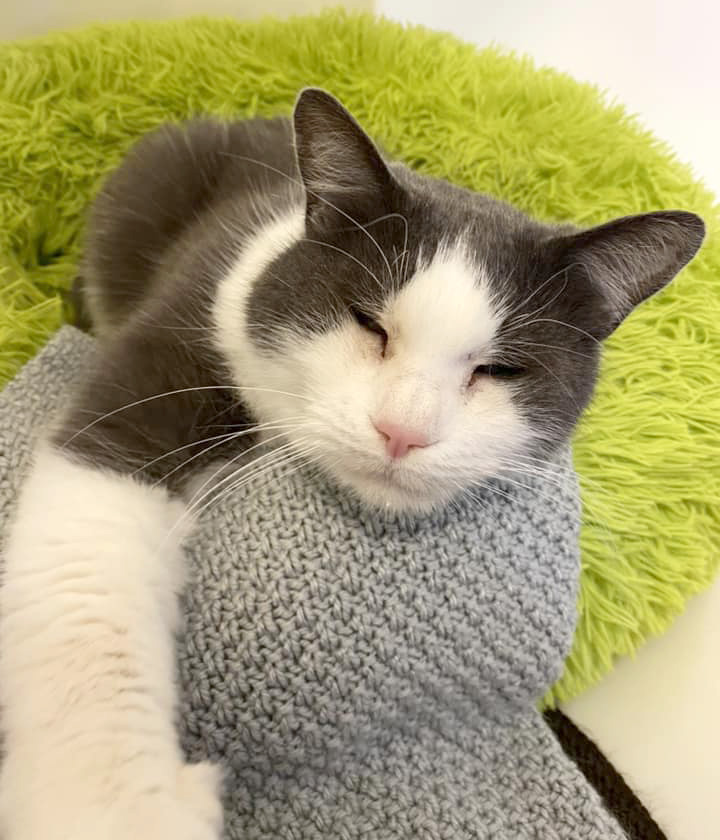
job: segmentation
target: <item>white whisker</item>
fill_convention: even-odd
[[[196,519],[201,518],[207,509],[225,499],[244,486],[263,476],[279,470],[284,471],[287,465],[300,461],[296,466],[296,470],[302,468],[306,456],[315,451],[316,446],[312,445],[295,452],[263,465],[238,478],[216,495],[211,495],[207,502],[196,510],[194,514]],[[234,478],[243,469],[241,469],[232,474]],[[285,476],[287,473],[281,471],[281,475]],[[276,454],[278,450],[274,450],[272,454]]]
[[[348,220],[367,236],[377,249],[384,262],[390,277],[392,273],[388,259],[379,243],[367,229],[368,224],[364,225],[317,192],[305,186],[301,179],[294,177],[286,172],[258,159],[229,152],[220,152],[222,155],[255,164],[275,173],[301,188],[306,192],[332,209]]]
[[[346,250],[334,245],[319,240],[304,238],[302,241],[328,248],[342,254],[357,264],[367,272],[381,289],[383,289],[382,284],[376,274],[369,269],[363,262]]]
[[[103,414],[73,434],[63,443],[61,448],[66,448],[74,439],[105,419],[143,404],[171,396],[186,393],[206,391],[216,391],[229,390],[273,393],[310,401],[307,396],[290,392],[269,388],[229,385],[216,384],[218,385],[196,386],[171,390],[133,401]]]
[[[218,447],[246,436],[269,430],[274,431],[279,429],[285,432],[294,430],[302,425],[300,422],[294,423],[269,422],[262,424],[258,424],[246,429],[223,434],[186,444],[163,454],[153,459],[137,469],[132,474],[134,475],[145,470],[156,463],[186,449],[209,442],[218,441],[196,453],[183,461],[155,482],[153,487],[166,482],[169,477],[198,458]]]

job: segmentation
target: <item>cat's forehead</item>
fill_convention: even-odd
[[[554,232],[554,228],[536,221],[518,209],[490,196],[473,192],[455,185],[409,172],[405,176],[402,206],[410,233],[408,240],[411,260],[422,260],[425,255],[447,256],[452,244],[456,244],[466,263],[472,263],[476,270],[481,267],[485,268],[485,281],[503,284],[506,291],[536,263],[544,241]]]
[[[253,284],[245,314],[251,336],[265,346],[282,344],[289,332],[298,335],[318,335],[341,324],[355,308],[375,317],[381,314],[406,336],[424,336],[426,346],[442,348],[445,355],[480,353],[501,329],[503,318],[517,310],[519,302],[528,299],[527,287],[536,273],[529,256],[543,231],[524,215],[491,198],[445,184],[410,175],[397,203],[366,226],[354,222],[331,234],[328,240],[306,232],[301,208],[293,209],[291,245],[283,238],[261,237],[264,267]],[[274,237],[277,223],[268,228]]]
[[[436,353],[440,347],[446,355],[457,358],[481,353],[488,348],[501,322],[503,314],[499,298],[493,291],[486,267],[476,258],[464,237],[454,241],[440,243],[434,253],[426,258],[420,250],[415,265],[415,269],[403,287],[388,299],[384,308],[384,314],[389,326],[403,345],[418,352]]]

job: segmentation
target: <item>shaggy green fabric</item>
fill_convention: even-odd
[[[177,23],[109,26],[0,47],[0,376],[6,381],[60,323],[78,255],[83,213],[100,180],[138,136],[166,120],[181,120],[201,112],[228,116],[287,113],[302,85],[320,85],[337,94],[389,151],[423,171],[502,197],[543,219],[592,224],[626,213],[677,207],[700,212],[709,224],[709,241],[698,258],[669,289],[636,312],[609,342],[598,394],[576,437],[575,454],[584,496],[582,615],[573,654],[552,699],[573,696],[610,668],[614,656],[633,652],[648,635],[661,632],[682,609],[687,597],[708,585],[718,565],[720,540],[720,219],[710,195],[668,151],[615,105],[607,105],[598,90],[494,48],[480,51],[447,36],[335,12],[312,18],[254,23],[200,20]]]

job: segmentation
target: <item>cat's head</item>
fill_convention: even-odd
[[[567,440],[591,396],[597,373],[601,343],[637,305],[663,287],[696,253],[704,237],[703,220],[688,212],[666,211],[622,218],[587,231],[538,223],[508,205],[385,162],[368,136],[332,96],[311,88],[300,95],[294,113],[296,151],[305,202],[266,226],[245,250],[226,286],[223,319],[231,346],[230,359],[250,405],[271,436],[284,436],[289,458],[310,459],[369,504],[400,510],[428,510],[506,470],[534,471],[559,444]]]

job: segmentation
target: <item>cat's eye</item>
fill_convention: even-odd
[[[383,351],[388,341],[388,334],[378,322],[370,316],[355,307],[351,307],[351,312],[357,323],[364,329],[377,335],[382,339]]]
[[[525,372],[525,368],[493,363],[478,366],[473,371],[471,383],[482,377],[488,377],[496,379],[513,379],[519,377]]]

